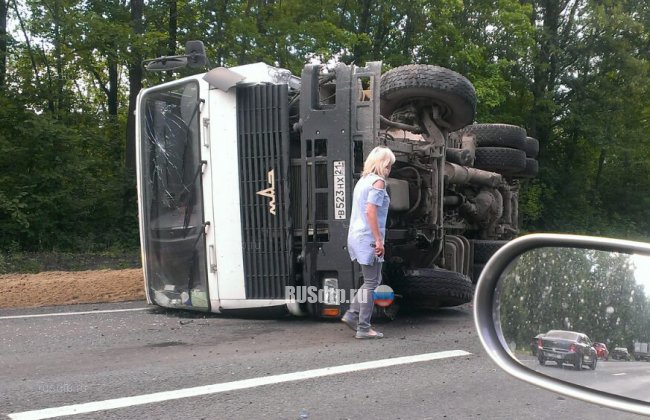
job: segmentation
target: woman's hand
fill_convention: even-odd
[[[375,255],[379,257],[383,257],[384,255],[385,250],[384,249],[384,245],[382,240],[376,240],[374,245]]]

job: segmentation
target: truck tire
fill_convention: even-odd
[[[397,284],[394,285],[396,293],[401,294],[405,306],[420,308],[436,308],[457,306],[471,301],[473,297],[474,289],[472,284],[469,278],[459,273],[442,269],[428,268],[407,271]]]
[[[537,160],[530,158],[526,158],[526,166],[522,171],[515,174],[515,177],[520,178],[533,178],[537,176],[539,171],[539,165]]]
[[[480,147],[476,149],[475,158],[475,168],[494,172],[506,175],[513,175],[523,171],[526,167],[526,155],[522,150],[502,147]]]
[[[451,70],[439,66],[418,64],[397,67],[385,73],[381,78],[380,95],[382,116],[390,119],[393,111],[409,103],[432,105],[438,105],[443,120],[449,125],[448,130],[454,131],[472,123],[476,110],[476,92],[470,81],[463,76]]]
[[[517,126],[505,124],[474,124],[465,127],[458,131],[459,135],[468,134],[474,134],[477,146],[482,147],[506,147],[524,150],[526,143],[526,131],[522,128]]]
[[[527,157],[530,158],[536,158],[539,152],[539,142],[537,139],[530,137],[526,137],[524,146],[523,150],[525,151]]]
[[[504,240],[473,240],[474,250],[474,264],[483,264],[487,262],[495,252],[508,242]]]

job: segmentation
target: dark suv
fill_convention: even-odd
[[[545,361],[553,361],[560,366],[564,364],[572,364],[576,370],[581,370],[583,365],[586,364],[594,371],[597,364],[597,356],[593,344],[587,335],[582,333],[570,331],[556,330],[551,330],[542,337],[538,339],[538,360],[541,365],[545,365]]]

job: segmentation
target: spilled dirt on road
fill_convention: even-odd
[[[119,302],[145,299],[143,274],[141,269],[77,271],[73,272],[57,271],[50,271],[33,274],[6,274],[0,275],[0,308],[37,307],[89,303]]]

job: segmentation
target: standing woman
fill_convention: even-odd
[[[385,227],[390,200],[386,190],[386,180],[395,161],[395,157],[392,151],[386,147],[378,146],[372,150],[365,161],[362,176],[354,188],[353,199],[347,243],[351,259],[358,261],[361,267],[364,283],[354,297],[349,309],[342,318],[343,322],[352,329],[357,331],[356,338],[361,339],[383,338],[383,334],[372,329],[370,323],[374,305],[374,299],[373,292],[381,282],[382,265],[384,260],[384,247]]]

